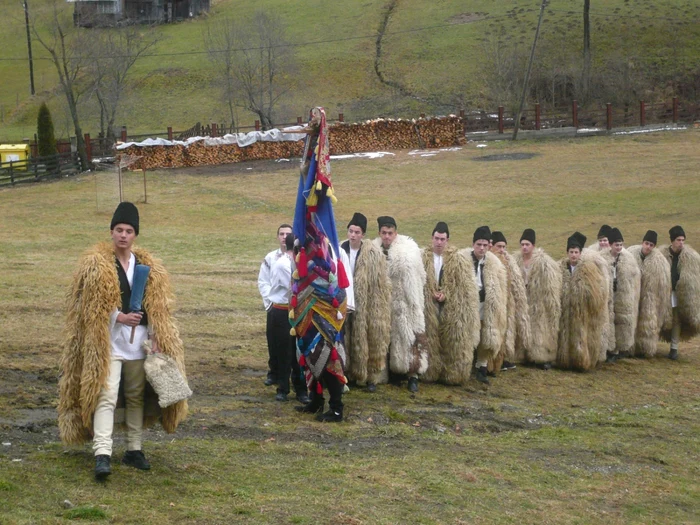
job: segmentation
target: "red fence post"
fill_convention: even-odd
[[[673,123],[677,123],[678,121],[678,97],[673,97],[672,107]]]
[[[168,126],[167,130],[168,136],[168,140],[172,141],[173,139],[173,132],[172,127]]]
[[[465,110],[463,109],[462,108],[459,112],[459,117],[463,119],[465,118]]]
[[[261,121],[257,120],[255,122],[255,129],[256,131],[260,131],[260,122]]]
[[[504,107],[499,105],[498,110],[498,130],[499,134],[503,134],[504,132]]]
[[[86,151],[87,161],[88,163],[92,162],[92,148],[90,136],[87,132],[84,136]]]
[[[343,113],[339,113],[339,122],[344,122],[344,115]]]
[[[421,119],[424,119],[425,117],[425,113],[421,113],[420,116]]]
[[[535,128],[538,132],[541,128],[541,111],[540,104],[536,102],[535,107]]]
[[[125,143],[126,141],[127,143],[127,128],[126,126],[122,126],[121,131],[121,142]]]
[[[572,103],[572,117],[573,127],[577,128],[579,127],[578,116],[578,107],[577,100],[573,100]]]
[[[216,123],[212,123],[211,126],[211,136],[213,137],[217,137],[218,135],[218,126]]]
[[[606,107],[606,128],[608,131],[612,129],[612,104],[607,102]]]
[[[640,101],[640,127],[644,127],[646,123],[646,112],[645,103],[644,101]]]
[[[297,125],[301,125],[303,124],[302,119],[302,117],[297,117]]]

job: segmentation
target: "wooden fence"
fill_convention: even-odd
[[[44,157],[33,157],[23,160],[0,163],[0,186],[8,186],[26,182],[34,182],[52,179],[59,178],[80,173],[80,162],[77,153],[68,152]]]

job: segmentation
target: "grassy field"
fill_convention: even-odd
[[[163,38],[154,53],[176,55],[147,57],[134,68],[134,78],[147,78],[126,97],[117,125],[126,124],[133,133],[164,131],[168,125],[179,131],[200,122],[229,120],[217,92],[210,88],[213,72],[203,53],[203,32],[209,20],[245,17],[260,5],[280,15],[287,26],[290,43],[321,41],[325,43],[296,46],[298,70],[291,93],[278,108],[282,121],[293,121],[310,107],[324,105],[332,116],[342,111],[349,120],[370,118],[381,115],[413,116],[424,110],[429,113],[455,111],[460,100],[467,108],[481,108],[485,100],[483,39],[501,38],[529,50],[537,18],[539,0],[475,0],[466,4],[459,0],[402,0],[390,23],[384,45],[383,69],[389,78],[403,83],[420,97],[434,97],[430,104],[400,97],[378,82],[373,67],[376,34],[385,1],[339,2],[332,0],[308,0],[301,2],[275,0],[253,3],[243,0],[221,0],[215,3],[209,15],[196,20],[151,29]],[[689,22],[700,18],[700,4],[692,0],[645,1],[609,0],[592,4],[592,44],[594,65],[613,52],[631,58],[637,68],[653,64],[656,71],[679,71],[693,65],[700,49],[700,26]],[[6,59],[26,57],[26,40],[22,10],[16,2],[0,21],[0,97],[0,140],[13,140],[34,135],[37,109],[42,100],[48,100],[59,136],[73,134],[62,95],[57,93],[56,73],[39,44],[34,42],[37,97],[29,98],[27,61]],[[579,0],[551,0],[544,22],[540,52],[580,54],[582,14]],[[85,131],[96,135],[99,128],[99,113],[94,99],[86,98],[81,105]],[[52,0],[35,0],[30,7],[37,18]],[[241,110],[240,122],[252,126],[254,116]],[[60,2],[68,10],[73,6]]]
[[[190,416],[173,437],[154,429],[145,435],[145,450],[154,467],[148,474],[117,465],[106,487],[93,482],[90,447],[64,447],[59,443],[55,421],[58,361],[64,297],[81,251],[107,236],[111,212],[97,212],[94,175],[0,191],[0,464],[0,524],[62,523],[74,519],[135,524],[322,523],[326,524],[415,523],[697,523],[700,519],[700,415],[700,346],[696,340],[682,345],[678,363],[665,359],[665,343],[657,360],[623,360],[586,374],[524,368],[499,375],[486,390],[474,381],[462,389],[424,384],[414,397],[404,388],[382,385],[374,396],[356,388],[345,396],[346,422],[326,426],[294,412],[294,403],[276,403],[273,390],[263,386],[266,363],[264,314],[256,286],[259,262],[273,246],[277,224],[291,220],[297,177],[296,164],[265,162],[148,173],[148,204],[141,204],[141,244],[160,256],[171,273],[178,298],[177,316],[187,351],[188,374],[194,393]],[[333,161],[338,223],[342,227],[357,209],[372,218],[388,213],[396,217],[400,230],[426,245],[436,220],[448,221],[454,246],[469,246],[474,228],[482,223],[503,231],[514,249],[523,227],[536,228],[539,243],[556,258],[563,256],[566,237],[576,228],[593,239],[602,222],[620,227],[628,244],[637,243],[648,228],[656,229],[663,240],[670,225],[683,224],[690,244],[698,244],[700,184],[700,133],[686,132],[551,142],[491,143],[484,150],[472,144],[427,158],[401,151],[383,159]],[[534,153],[530,160],[483,162],[484,155]],[[126,443],[119,433],[114,456],[119,459]],[[127,198],[137,185],[138,173],[129,180]]]

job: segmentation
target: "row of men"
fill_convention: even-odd
[[[418,379],[464,385],[474,369],[477,380],[487,384],[496,371],[514,368],[514,363],[529,363],[548,370],[553,364],[564,369],[590,370],[603,361],[614,362],[620,356],[654,357],[660,336],[671,342],[669,358],[678,358],[678,343],[700,332],[700,256],[686,244],[683,228],[675,226],[669,231],[671,244],[657,248],[657,233],[649,230],[640,245],[625,248],[621,230],[604,225],[598,233],[598,241],[586,248],[586,237],[577,231],[567,241],[566,256],[557,262],[536,245],[536,231],[527,228],[520,237],[520,251],[508,254],[506,236],[485,226],[475,229],[472,247],[460,250],[449,245],[449,226],[441,221],[433,228],[431,244],[422,250],[412,239],[399,233],[395,219],[387,216],[377,218],[379,238],[366,240],[367,218],[356,212],[347,227],[348,238],[338,257],[351,269],[351,287],[348,291],[348,315],[345,326],[346,376],[374,392],[376,384],[408,378],[408,390],[418,391]],[[291,243],[283,247],[291,228],[283,224],[278,230],[280,249],[269,253],[262,264],[258,284],[268,315],[269,370],[266,385],[278,384],[277,400],[287,400],[291,372],[298,398],[303,403],[309,401],[294,358],[294,342],[289,340],[286,306],[294,260]]]

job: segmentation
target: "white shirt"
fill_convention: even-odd
[[[350,253],[349,255],[351,272],[354,277],[357,257],[359,252],[359,249],[356,250],[351,247],[350,248]]]
[[[292,263],[291,256],[284,252],[272,265],[269,272],[270,288],[267,298],[270,304],[288,304],[291,289],[292,279]]]
[[[439,284],[440,278],[440,274],[443,264],[443,256],[435,253],[433,253],[434,261],[435,278],[437,283]]]
[[[265,257],[261,265],[258,278],[258,288],[262,298],[265,310],[269,310],[272,303],[268,297],[271,289],[270,272],[273,265],[283,254],[280,248],[268,253]]]
[[[345,289],[347,301],[347,307],[348,311],[354,311],[355,309],[353,278],[354,266],[344,249],[340,249],[340,259],[346,271],[346,274],[349,282],[349,286]],[[352,268],[352,271],[348,271],[348,268]]]
[[[136,326],[134,332],[134,341],[132,345],[129,341],[131,337],[132,327],[116,322],[117,317],[120,311],[116,308],[112,314],[110,320],[110,335],[112,354],[113,358],[128,360],[134,360],[145,359],[146,356],[142,346],[144,341],[148,338],[149,330],[148,326],[140,325]],[[133,252],[130,257],[126,275],[130,288],[133,284],[134,269],[136,262]]]

